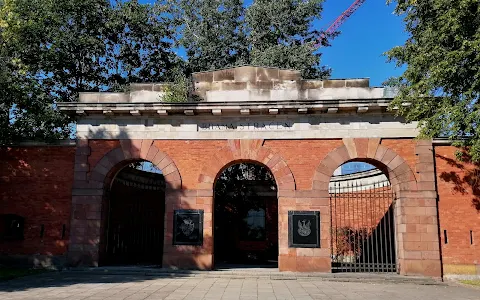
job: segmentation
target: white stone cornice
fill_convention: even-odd
[[[59,109],[64,112],[75,115],[83,116],[97,114],[102,114],[111,116],[128,114],[141,115],[174,115],[178,114],[199,115],[203,114],[216,115],[221,115],[225,114],[234,115],[246,115],[254,113],[277,114],[288,113],[307,114],[352,112],[363,113],[369,112],[392,114],[387,109],[392,99],[345,99],[343,100],[299,100],[236,102],[202,102],[180,103],[166,103],[162,102],[150,103],[82,103],[76,102],[62,103],[58,103]]]

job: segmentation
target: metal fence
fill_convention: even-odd
[[[332,272],[396,272],[396,259],[394,209],[395,195],[388,181],[349,180],[333,182],[330,187],[331,211],[331,239]]]

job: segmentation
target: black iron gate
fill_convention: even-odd
[[[105,264],[113,265],[142,264],[148,264],[161,265],[163,252],[164,228],[164,214],[165,210],[164,193],[164,187],[152,180],[151,182],[137,182],[148,174],[134,174],[137,176],[130,176],[136,172],[136,170],[127,170],[123,173],[119,173],[114,180],[109,195],[109,216],[108,220],[106,252]]]
[[[373,182],[369,178],[361,180],[353,181],[351,180],[332,182],[330,186],[331,212],[331,223],[332,231],[331,238],[332,272],[396,272],[396,258],[394,214],[395,195],[388,181],[384,180]]]

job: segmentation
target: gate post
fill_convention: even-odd
[[[397,239],[400,274],[407,275],[420,275],[436,277],[442,277],[440,253],[437,200],[437,194],[435,180],[433,148],[431,140],[420,140],[415,143],[416,167],[416,174],[418,190],[412,191],[404,190],[400,185],[399,196],[399,201],[397,202],[396,215],[399,221],[397,221]]]

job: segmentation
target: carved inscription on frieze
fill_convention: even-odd
[[[293,130],[293,122],[286,121],[278,122],[280,121],[255,122],[228,122],[202,123],[198,124],[198,131],[282,131]]]

